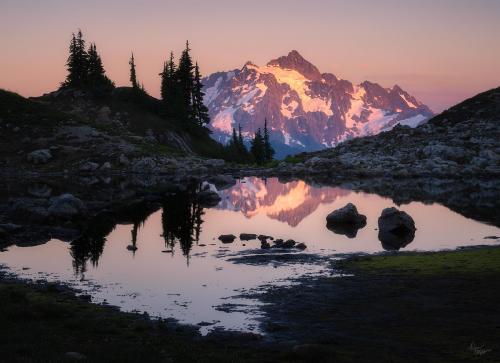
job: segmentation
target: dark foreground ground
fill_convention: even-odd
[[[263,323],[269,335],[263,338],[250,334],[238,335],[219,333],[202,339],[191,329],[163,321],[151,321],[145,317],[121,313],[111,308],[94,305],[77,298],[71,291],[54,285],[29,285],[3,278],[0,282],[0,360],[8,362],[27,361],[64,361],[177,362],[301,361],[324,362],[500,362],[500,248],[479,248],[453,252],[400,254],[391,256],[355,257],[336,263],[335,268],[347,276],[304,280],[297,286],[271,288],[259,297],[269,304],[264,306],[266,317]]]

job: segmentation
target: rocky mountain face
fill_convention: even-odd
[[[496,88],[473,97],[451,108],[422,125],[415,128],[399,125],[390,131],[377,135],[349,140],[334,148],[313,153],[305,153],[296,157],[295,163],[283,162],[277,168],[277,173],[306,174],[329,174],[358,176],[383,176],[409,178],[424,176],[431,177],[471,177],[478,176],[491,177],[500,175],[500,88]]]
[[[227,72],[215,73],[203,79],[206,94],[205,101],[210,113],[213,136],[218,140],[224,142],[230,137],[233,127],[241,126],[244,135],[249,138],[258,128],[262,128],[266,117],[271,133],[271,140],[279,156],[305,151],[312,151],[332,147],[345,140],[356,137],[376,134],[391,129],[398,124],[414,127],[425,122],[433,115],[430,109],[398,86],[388,88],[366,81],[357,85],[328,73],[322,73],[295,50],[287,55],[271,61],[266,66],[258,66],[250,62],[246,63],[243,68]]]

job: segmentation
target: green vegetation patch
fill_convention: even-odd
[[[363,272],[384,273],[440,274],[496,274],[500,273],[500,247],[484,247],[478,248],[458,250],[454,251],[432,252],[421,253],[417,252],[402,253],[395,255],[385,255],[358,257],[339,262],[340,267],[350,270],[359,270]]]

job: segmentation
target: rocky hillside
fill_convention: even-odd
[[[440,177],[445,176],[453,177],[462,176],[500,176],[500,88],[496,88],[473,97],[455,106],[435,117],[425,124],[414,128],[399,125],[390,131],[373,136],[349,140],[334,148],[314,153],[305,153],[280,164],[276,170],[281,173],[302,174],[309,173],[366,176],[388,176],[403,177],[426,176]]]
[[[328,73],[322,73],[296,51],[292,51],[288,55],[271,61],[265,66],[258,66],[248,61],[242,69],[212,74],[203,80],[206,92],[205,103],[209,109],[212,120],[211,125],[217,140],[225,142],[231,134],[232,128],[241,125],[244,136],[251,137],[258,127],[262,128],[266,117],[271,130],[271,140],[277,152],[278,157],[302,151],[312,151],[334,146],[349,138],[370,135],[389,130],[397,124],[409,125],[413,127],[426,121],[433,115],[430,109],[398,86],[388,88],[366,81],[357,85]]]
[[[41,97],[28,99],[0,89],[0,171],[7,174],[33,172],[59,172],[68,171],[91,172],[98,171],[167,172],[172,169],[183,168],[204,170],[223,164],[223,160],[209,161],[198,156],[216,156],[223,147],[209,137],[208,132],[185,130],[176,121],[160,117],[158,111],[159,101],[146,95],[134,96],[130,88],[117,88],[112,95],[97,97],[84,91],[72,89],[50,93]]]

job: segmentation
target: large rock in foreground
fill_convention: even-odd
[[[387,208],[383,210],[381,215],[378,220],[379,232],[378,236],[384,249],[389,250],[398,250],[406,246],[413,241],[416,230],[414,220],[405,212],[392,207],[393,208]]]
[[[333,232],[337,234],[345,235],[349,238],[353,238],[357,236],[358,230],[366,226],[366,216],[358,213],[356,206],[351,203],[349,203],[342,208],[336,210],[331,213],[326,217],[327,223],[327,228]]]
[[[358,230],[366,226],[366,216],[358,213],[357,209],[351,202],[344,207],[334,211],[326,217],[327,223],[327,228],[333,232],[337,234],[345,235],[349,238],[353,238],[356,237]]]
[[[357,210],[356,206],[349,202],[347,205],[330,213],[326,218],[328,224],[351,224],[355,225],[366,224],[366,216],[359,214]]]

